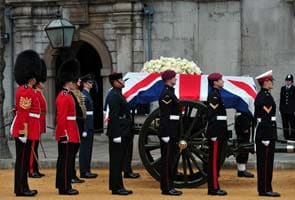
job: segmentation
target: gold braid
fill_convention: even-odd
[[[83,118],[86,119],[86,111],[87,111],[86,107],[85,96],[79,89],[74,89],[76,90],[72,90],[73,94],[75,95],[83,113]]]

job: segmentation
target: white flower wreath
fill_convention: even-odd
[[[199,68],[195,62],[186,60],[187,59],[178,58],[160,57],[160,59],[157,59],[151,60],[145,63],[142,70],[143,72],[154,73],[156,72],[159,73],[169,69],[172,70],[173,70],[177,73],[190,74],[194,74],[199,75],[202,73],[200,68]]]

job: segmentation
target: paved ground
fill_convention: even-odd
[[[55,170],[51,169],[41,170],[47,175],[43,178],[39,179],[29,179],[30,188],[34,189],[38,189],[39,193],[35,198],[29,198],[32,199],[44,200],[57,199],[90,199],[111,200],[116,199],[141,200],[164,199],[162,200],[174,199],[166,196],[160,195],[159,184],[143,170],[135,170],[141,173],[142,177],[140,179],[132,180],[124,180],[125,187],[134,191],[133,195],[127,197],[123,197],[111,195],[108,189],[108,171],[104,169],[97,169],[93,171],[99,173],[99,177],[95,179],[89,180],[82,184],[76,184],[72,186],[80,191],[80,195],[72,197],[57,195],[57,191],[54,186],[55,180]],[[207,191],[206,184],[194,189],[181,189],[185,193],[180,197],[175,197],[175,199],[186,200],[222,199],[243,200],[270,199],[271,198],[262,198],[257,196],[256,187],[256,178],[250,179],[236,178],[236,170],[223,170],[221,173],[220,184],[222,188],[226,190],[229,194],[227,197],[211,197],[206,195]],[[295,193],[294,187],[295,183],[295,170],[278,170],[274,172],[273,185],[274,190],[279,192],[283,195],[280,199],[294,199]],[[29,199],[27,198],[16,198],[13,193],[13,170],[0,170],[0,178],[1,182],[0,193],[0,199],[6,200],[15,199]],[[256,175],[255,171],[251,171]]]
[[[42,143],[47,156],[45,159],[43,152],[40,146],[39,151],[39,155],[40,159],[41,167],[46,168],[55,168],[56,164],[57,156],[57,144],[54,137],[53,133],[42,134]],[[104,168],[108,167],[108,160],[109,162],[108,153],[108,140],[107,136],[103,135],[95,135],[94,143],[93,148],[93,153],[92,166],[98,168]],[[275,156],[275,169],[295,169],[295,153],[290,154],[284,153],[277,153]],[[15,144],[13,140],[9,140],[9,147],[13,157],[13,159],[0,159],[0,169],[10,169],[14,167],[15,149]],[[137,142],[138,136],[135,136],[134,143],[134,148],[133,165],[137,167],[143,167],[139,157],[138,148],[138,144]],[[225,164],[225,168],[235,168],[236,166],[235,158],[232,156],[226,160]],[[256,161],[255,155],[250,155],[249,164],[248,162],[248,167],[252,169],[256,166]]]

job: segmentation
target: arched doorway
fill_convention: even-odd
[[[110,74],[112,67],[112,63],[111,56],[108,49],[103,40],[93,33],[85,30],[80,30],[76,32],[78,41],[73,41],[71,48],[59,49],[52,49],[49,44],[45,51],[44,57],[43,57],[47,65],[47,71],[48,77],[46,85],[45,96],[46,96],[48,105],[55,105],[56,91],[56,75],[59,68],[62,62],[70,58],[77,58],[81,62],[82,68],[82,74],[86,73],[91,72],[96,76],[98,94],[94,95],[94,100],[97,101],[97,107],[95,113],[96,114],[95,125],[96,132],[103,131],[103,101],[106,94],[110,86],[108,80],[108,75]],[[49,106],[48,110],[47,120],[49,127],[55,128],[55,106]]]
[[[85,42],[83,42],[80,47],[78,52],[77,53],[76,57],[79,61],[81,65],[81,75],[89,74],[89,73],[94,75],[95,77],[95,83],[93,88],[90,93],[93,100],[94,106],[94,124],[95,132],[103,133],[103,103],[104,105],[103,96],[103,83],[102,78],[100,73],[101,71],[102,65],[100,56],[99,56],[94,48],[89,44]]]
[[[94,133],[103,133],[103,102],[104,104],[103,97],[103,83],[101,73],[102,63],[101,59],[99,55],[94,48],[89,43],[82,41],[73,42],[71,49],[65,49],[62,53],[57,56],[56,61],[56,72],[57,72],[62,63],[66,60],[71,58],[75,58],[79,61],[81,66],[80,73],[81,76],[88,74],[93,74],[95,78],[95,83],[93,88],[90,92],[94,105]],[[60,88],[59,89],[57,85],[56,91],[58,92]]]

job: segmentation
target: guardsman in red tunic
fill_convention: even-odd
[[[212,89],[208,95],[207,102],[208,106],[208,110],[207,115],[208,124],[206,132],[206,136],[209,141],[209,148],[208,167],[207,171],[208,177],[208,195],[227,195],[226,191],[220,189],[218,181],[218,177],[220,168],[221,153],[227,140],[227,117],[226,112],[222,98],[220,92],[223,86],[222,74],[218,73],[211,73],[208,77],[208,82]]]
[[[39,138],[40,132],[39,120],[40,118],[40,106],[33,87],[36,83],[36,79],[40,76],[41,72],[41,61],[39,55],[35,52],[31,50],[27,50],[20,53],[17,58],[14,69],[14,73],[15,79],[18,85],[19,85],[16,91],[15,99],[16,105],[15,104],[16,115],[13,121],[11,128],[11,133],[15,140],[16,153],[15,170],[15,178],[14,193],[18,196],[34,196],[37,194],[37,190],[30,190],[29,188],[27,175],[28,171],[28,159],[31,148],[32,141]]]
[[[59,85],[62,86],[62,90],[59,93],[56,99],[56,139],[58,143],[58,154],[56,176],[56,187],[61,195],[76,195],[79,193],[78,190],[72,188],[71,183],[72,172],[73,164],[72,160],[74,160],[74,148],[76,144],[80,142],[79,130],[76,121],[76,117],[75,102],[70,90],[73,89],[73,84],[77,81],[79,77],[80,67],[77,60],[68,60],[63,63],[60,68],[58,72],[57,79]]]
[[[38,160],[38,151],[39,143],[41,138],[41,134],[46,132],[46,100],[42,92],[42,91],[45,87],[44,84],[46,80],[47,74],[47,69],[44,60],[41,60],[42,64],[42,70],[41,75],[37,80],[37,82],[34,87],[37,98],[39,102],[40,108],[40,116],[39,120],[40,126],[40,132],[39,139],[37,140],[33,140],[32,142],[32,146],[29,157],[29,177],[34,178],[40,178],[46,175],[44,174],[39,172]]]

